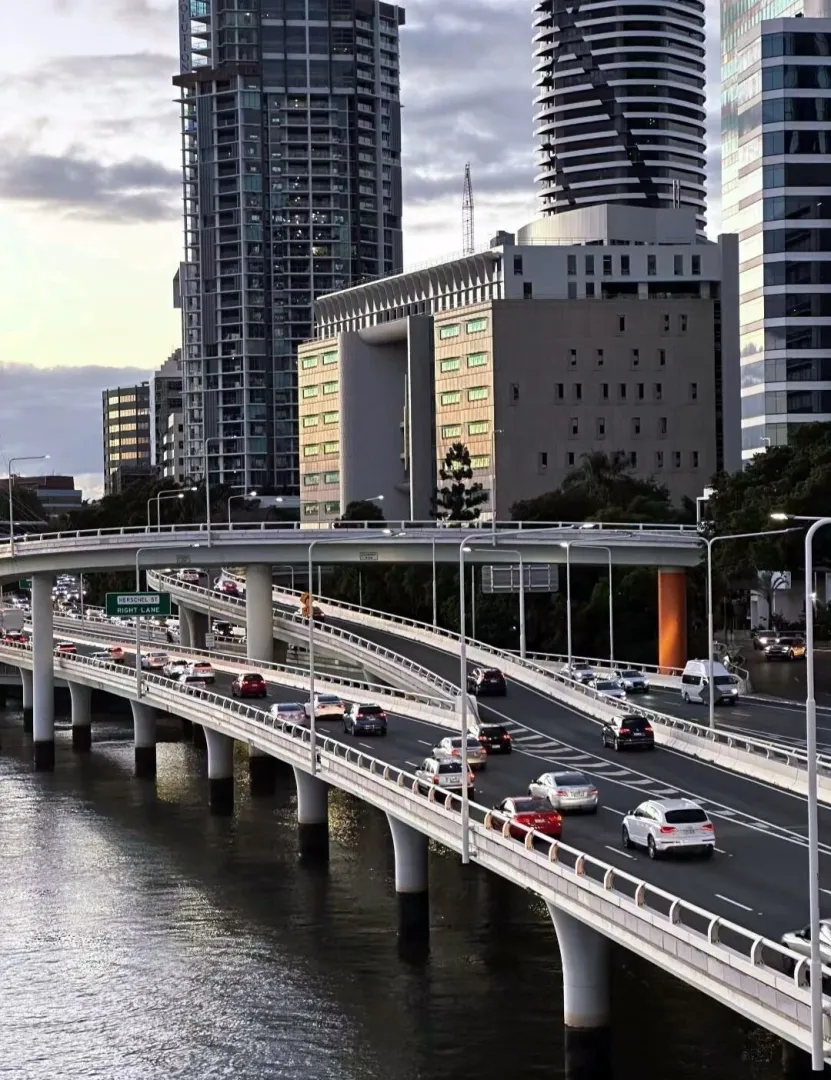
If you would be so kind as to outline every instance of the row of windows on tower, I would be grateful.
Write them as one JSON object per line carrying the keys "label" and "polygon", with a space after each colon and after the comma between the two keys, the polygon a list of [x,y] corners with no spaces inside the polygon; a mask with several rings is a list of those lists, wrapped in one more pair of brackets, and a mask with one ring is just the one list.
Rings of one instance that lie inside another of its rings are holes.
{"label": "row of windows on tower", "polygon": [[[685,456],[683,452],[677,450],[668,452],[660,450],[654,452],[652,468],[659,471],[667,467],[677,470],[682,469],[685,463]],[[625,462],[631,468],[646,467],[645,455],[636,451],[629,451],[624,453]],[[700,466],[700,452],[694,450],[687,453],[686,459],[687,467],[697,470]],[[576,451],[567,451],[565,457],[565,463],[568,469],[576,465]],[[540,454],[539,471],[544,471],[547,467],[547,454]],[[545,458],[545,464],[542,464],[541,458]]]}
{"label": "row of windows on tower", "polygon": [[[610,254],[598,257],[593,254],[583,256],[585,276],[595,276],[596,266],[600,264],[602,276],[631,276],[631,255],[614,256]],[[673,276],[701,276],[701,255],[692,255],[688,257],[676,253],[673,257]],[[647,276],[658,276],[657,255],[648,254],[646,265]],[[567,255],[567,276],[576,276],[578,272],[578,255]],[[514,256],[514,275],[523,274],[521,256]]]}
{"label": "row of windows on tower", "polygon": [[[630,395],[630,387],[625,383],[619,383],[616,387],[615,396],[618,401],[636,400],[641,401],[646,401],[646,383],[635,383],[633,391]],[[598,399],[602,401],[611,400],[611,392],[609,383],[604,382],[596,384]],[[570,401],[579,402],[584,401],[584,388],[582,383],[572,383]],[[696,402],[699,397],[699,388],[697,382],[689,382],[687,389],[687,397],[690,402]],[[657,382],[652,384],[651,399],[657,402],[663,401],[663,383]],[[566,397],[565,383],[555,383],[555,397],[557,401],[564,401]]]}

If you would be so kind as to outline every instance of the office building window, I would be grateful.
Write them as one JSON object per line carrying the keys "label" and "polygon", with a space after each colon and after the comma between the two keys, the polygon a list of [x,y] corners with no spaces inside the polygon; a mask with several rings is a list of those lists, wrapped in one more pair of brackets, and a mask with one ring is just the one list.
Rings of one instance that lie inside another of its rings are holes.
{"label": "office building window", "polygon": [[644,400],[645,396],[645,384],[641,383],[637,383],[637,398],[640,400]]}
{"label": "office building window", "polygon": [[573,390],[574,400],[578,401],[582,400],[582,383],[574,383],[573,386]]}
{"label": "office building window", "polygon": [[523,299],[533,299],[533,282],[523,282]]}
{"label": "office building window", "polygon": [[339,422],[339,412],[335,411],[330,412],[323,413],[323,424],[328,425],[335,424]]}
{"label": "office building window", "polygon": [[623,333],[626,329],[626,320],[625,315],[619,315],[618,320],[619,328],[619,332]]}
{"label": "office building window", "polygon": [[576,276],[577,272],[577,256],[572,254],[571,254],[567,256],[567,272],[568,276]]}
{"label": "office building window", "polygon": [[674,276],[683,276],[684,271],[683,264],[683,256],[677,253],[674,257]]}
{"label": "office building window", "polygon": [[319,444],[312,445],[308,445],[304,447],[304,457],[312,457],[320,455],[320,449],[321,449]]}
{"label": "office building window", "polygon": [[631,431],[633,436],[639,436],[641,432],[641,421],[639,417],[633,417],[631,421]]}
{"label": "office building window", "polygon": [[323,447],[323,451],[325,455],[334,454],[338,453],[339,447],[338,442],[334,441],[324,443]]}
{"label": "office building window", "polygon": [[598,368],[603,367],[604,365],[604,349],[596,349],[596,364]]}
{"label": "office building window", "polygon": [[639,349],[631,349],[631,363],[633,368],[638,368],[640,361],[640,356]]}
{"label": "office building window", "polygon": [[440,402],[442,406],[457,404],[461,402],[461,391],[453,391],[450,392],[441,393]]}
{"label": "office building window", "polygon": [[564,383],[557,383],[555,387],[555,392],[557,400],[563,401],[564,397]]}
{"label": "office building window", "polygon": [[467,367],[470,368],[484,366],[488,363],[488,353],[476,353],[468,356],[467,361]]}
{"label": "office building window", "polygon": [[648,276],[657,276],[657,257],[653,254],[647,255],[647,272]]}
{"label": "office building window", "polygon": [[454,439],[460,437],[462,432],[461,425],[446,425],[441,427],[441,435],[443,439]]}
{"label": "office building window", "polygon": [[654,398],[657,402],[662,400],[662,383],[654,383]]}
{"label": "office building window", "polygon": [[310,416],[305,416],[302,421],[302,426],[305,428],[309,428],[318,426],[319,422],[319,415],[312,415]]}
{"label": "office building window", "polygon": [[655,468],[661,470],[664,466],[664,455],[663,451],[655,451]]}
{"label": "office building window", "polygon": [[304,399],[308,399],[317,397],[319,393],[319,387],[316,385],[312,386],[304,387],[302,391],[302,396]]}
{"label": "office building window", "polygon": [[519,384],[511,384],[511,402],[514,403],[518,402],[520,397],[520,389]]}
{"label": "office building window", "polygon": [[320,481],[320,473],[313,473],[304,475],[304,486],[315,486],[319,485]]}
{"label": "office building window", "polygon": [[691,467],[696,469],[699,468],[699,451],[691,451],[690,457],[691,461]]}
{"label": "office building window", "polygon": [[338,360],[338,353],[336,349],[335,351],[328,351],[322,355],[322,359],[323,365],[329,365],[336,364]]}
{"label": "office building window", "polygon": [[327,395],[330,394],[337,393],[339,385],[337,381],[331,381],[323,384],[323,393]]}
{"label": "office building window", "polygon": [[488,434],[490,429],[489,421],[475,421],[468,423],[467,427],[468,435],[475,435]]}
{"label": "office building window", "polygon": [[439,330],[439,338],[442,340],[458,337],[460,333],[460,328],[459,324],[441,326]]}
{"label": "office building window", "polygon": [[469,334],[477,333],[486,331],[488,327],[488,319],[483,317],[475,319],[466,322],[466,333]]}
{"label": "office building window", "polygon": [[693,255],[691,258],[691,272],[693,276],[701,276],[701,255]]}
{"label": "office building window", "polygon": [[575,452],[566,452],[566,463],[567,467],[572,467],[575,463]]}
{"label": "office building window", "polygon": [[573,281],[567,281],[567,298],[571,300],[577,299],[577,282]]}
{"label": "office building window", "polygon": [[579,435],[579,419],[575,417],[571,417],[569,423],[569,432],[570,436],[575,436]]}
{"label": "office building window", "polygon": [[450,372],[459,370],[460,368],[461,361],[459,357],[445,359],[440,361],[440,372]]}
{"label": "office building window", "polygon": [[488,387],[474,387],[467,390],[467,397],[468,401],[487,400],[489,393]]}
{"label": "office building window", "polygon": [[600,389],[600,394],[601,400],[608,400],[609,396],[609,383],[602,383]]}
{"label": "office building window", "polygon": [[547,470],[548,462],[548,456],[547,452],[538,452],[538,471],[543,472]]}
{"label": "office building window", "polygon": [[686,333],[688,328],[688,316],[685,314],[681,314],[679,317],[679,328],[681,333]]}
{"label": "office building window", "polygon": [[603,276],[611,276],[613,271],[612,264],[612,255],[604,255],[602,258],[602,270]]}
{"label": "office building window", "polygon": [[309,517],[316,517],[319,513],[319,503],[303,503],[303,515]]}
{"label": "office building window", "polygon": [[630,451],[628,457],[628,463],[631,468],[636,468],[638,462],[637,451]]}
{"label": "office building window", "polygon": [[595,259],[594,255],[585,255],[585,274],[588,276],[593,276],[595,272]]}
{"label": "office building window", "polygon": [[698,399],[698,384],[694,382],[690,384],[690,400],[695,401]]}
{"label": "office building window", "polygon": [[618,394],[619,400],[624,401],[627,397],[627,384],[623,383],[620,383],[618,389]]}
{"label": "office building window", "polygon": [[662,326],[664,334],[670,332],[670,316],[668,313],[664,313],[662,317]]}
{"label": "office building window", "polygon": [[339,483],[340,476],[338,471],[332,471],[324,473],[324,482],[327,484],[334,484]]}
{"label": "office building window", "polygon": [[595,298],[595,286],[594,282],[586,282],[586,292],[585,294],[587,298]]}
{"label": "office building window", "polygon": [[577,349],[569,349],[569,366],[576,367],[577,363]]}
{"label": "office building window", "polygon": [[600,438],[604,438],[606,433],[605,418],[603,417],[596,417],[596,437]]}
{"label": "office building window", "polygon": [[681,451],[673,451],[673,468],[681,468]]}
{"label": "office building window", "polygon": [[318,365],[318,357],[303,357],[301,365],[304,370],[316,368]]}
{"label": "office building window", "polygon": [[667,417],[660,417],[658,423],[658,436],[666,436],[668,432],[668,421]]}
{"label": "office building window", "polygon": [[662,367],[666,365],[666,350],[662,348],[658,350],[658,365]]}
{"label": "office building window", "polygon": [[490,455],[471,456],[471,466],[475,469],[481,469],[490,467],[491,461]]}
{"label": "office building window", "polygon": [[513,272],[515,276],[523,276],[523,257],[520,255],[514,255],[513,260]]}
{"label": "office building window", "polygon": [[630,276],[630,257],[627,255],[622,255],[620,262],[620,268],[621,276]]}
{"label": "office building window", "polygon": [[324,511],[328,514],[340,514],[340,502],[336,501],[331,502],[326,502],[324,505]]}

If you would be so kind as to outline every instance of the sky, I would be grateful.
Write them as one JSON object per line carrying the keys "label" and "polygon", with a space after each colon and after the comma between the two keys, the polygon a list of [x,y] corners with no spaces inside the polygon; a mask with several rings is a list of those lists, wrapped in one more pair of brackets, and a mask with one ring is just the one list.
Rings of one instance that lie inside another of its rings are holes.
{"label": "sky", "polygon": [[[100,494],[102,463],[100,391],[107,386],[128,384],[160,365],[180,342],[179,318],[172,306],[172,282],[181,254],[179,114],[171,79],[178,70],[177,0],[41,0],[35,16],[29,6],[3,0],[4,63],[0,77],[0,463],[12,456],[49,453],[52,471],[76,474],[90,498]],[[501,229],[514,230],[537,215],[534,183],[532,2],[526,0],[405,0],[406,20],[401,39],[405,267],[417,265],[461,251],[461,198],[465,162],[472,167],[477,247]],[[717,38],[709,48],[710,176],[710,233],[718,232]],[[717,36],[717,8],[710,2],[708,22]]]}

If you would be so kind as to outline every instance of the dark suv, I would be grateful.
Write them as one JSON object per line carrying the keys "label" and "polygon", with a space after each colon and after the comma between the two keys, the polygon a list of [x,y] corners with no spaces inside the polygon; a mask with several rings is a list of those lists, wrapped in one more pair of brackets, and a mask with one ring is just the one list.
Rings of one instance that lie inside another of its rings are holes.
{"label": "dark suv", "polygon": [[467,686],[468,692],[476,696],[492,695],[497,696],[506,696],[506,684],[504,676],[499,669],[476,667],[467,675]]}
{"label": "dark suv", "polygon": [[625,747],[641,747],[645,749],[654,749],[654,735],[652,727],[646,719],[634,716],[615,716],[604,722],[602,729],[602,741],[604,747],[611,746],[617,751]]}
{"label": "dark suv", "polygon": [[506,754],[512,752],[512,739],[505,726],[496,724],[485,724],[478,727],[478,741],[486,750],[487,754]]}

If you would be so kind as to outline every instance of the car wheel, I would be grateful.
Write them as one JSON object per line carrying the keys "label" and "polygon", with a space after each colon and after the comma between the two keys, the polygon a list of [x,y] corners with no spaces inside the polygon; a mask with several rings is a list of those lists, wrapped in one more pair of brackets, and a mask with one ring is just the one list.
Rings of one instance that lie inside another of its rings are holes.
{"label": "car wheel", "polygon": [[620,740],[616,737],[615,736],[614,743],[614,749],[616,752],[620,752],[621,748]]}
{"label": "car wheel", "polygon": [[625,824],[622,828],[622,841],[623,847],[627,849],[633,847],[632,842],[629,833],[628,829]]}
{"label": "car wheel", "polygon": [[685,690],[682,694],[682,699],[684,703],[688,704],[690,703],[690,699],[688,694]]}
{"label": "car wheel", "polygon": [[714,848],[711,844],[704,849],[703,856],[705,859],[709,859],[713,858]]}
{"label": "car wheel", "polygon": [[604,730],[601,735],[602,739],[602,745],[604,748],[608,747],[607,735],[606,734],[605,730]]}
{"label": "car wheel", "polygon": [[654,860],[658,858],[659,853],[655,843],[654,837],[650,833],[647,843],[647,847],[649,858]]}

